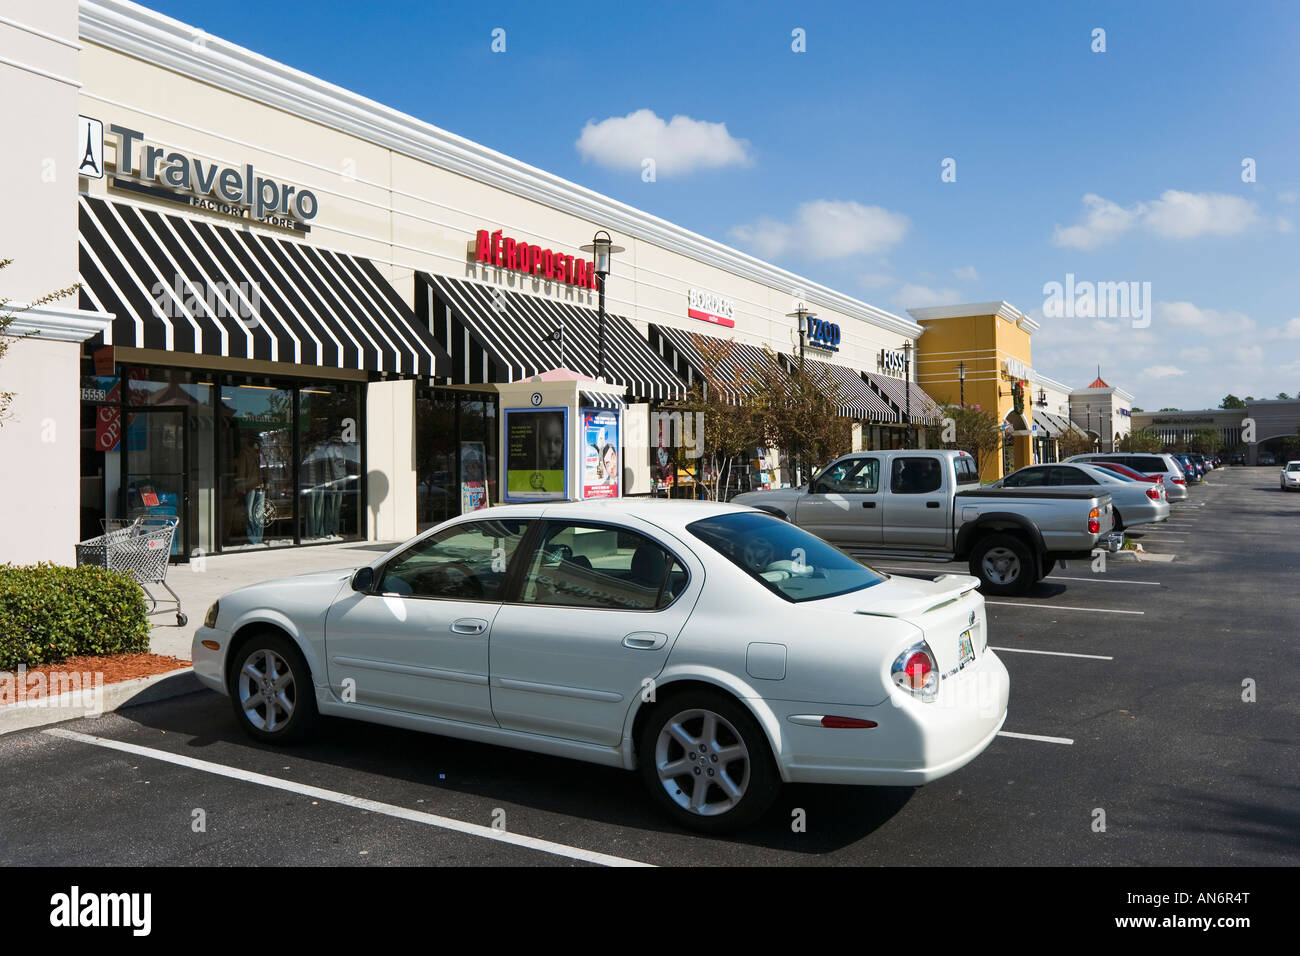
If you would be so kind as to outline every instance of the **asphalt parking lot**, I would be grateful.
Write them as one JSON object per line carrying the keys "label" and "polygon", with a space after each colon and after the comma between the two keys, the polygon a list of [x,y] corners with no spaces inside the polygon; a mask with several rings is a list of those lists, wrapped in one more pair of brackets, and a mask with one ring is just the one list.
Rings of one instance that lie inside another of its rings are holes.
{"label": "asphalt parking lot", "polygon": [[[386,865],[557,865],[638,863],[660,865],[1295,865],[1300,862],[1300,658],[1295,634],[1300,612],[1300,496],[1279,492],[1274,468],[1223,468],[1175,508],[1170,523],[1142,537],[1148,552],[1177,555],[1172,562],[1137,562],[1111,556],[1103,574],[1080,562],[1056,571],[1026,597],[989,600],[990,641],[1012,674],[1012,701],[1003,735],[972,765],[920,789],[790,786],[761,824],[736,838],[708,839],[675,829],[657,816],[633,773],[365,724],[326,720],[311,744],[282,751],[261,747],[240,734],[225,699],[206,691],[109,715],[0,737],[0,865]],[[882,571],[933,575],[953,567],[882,560]]]}

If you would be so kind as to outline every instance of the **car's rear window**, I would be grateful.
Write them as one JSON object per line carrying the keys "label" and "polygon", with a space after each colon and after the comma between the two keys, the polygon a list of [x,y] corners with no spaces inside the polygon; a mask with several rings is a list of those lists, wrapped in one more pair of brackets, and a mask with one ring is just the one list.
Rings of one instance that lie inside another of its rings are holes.
{"label": "car's rear window", "polygon": [[688,531],[740,568],[764,586],[786,600],[795,603],[827,598],[871,587],[886,579],[820,539],[792,524],[770,515],[750,512],[734,512],[696,521],[687,526]]}
{"label": "car's rear window", "polygon": [[1134,469],[1144,473],[1164,472],[1168,470],[1168,466],[1163,459],[1151,457],[1136,458],[1129,459],[1128,464]]}

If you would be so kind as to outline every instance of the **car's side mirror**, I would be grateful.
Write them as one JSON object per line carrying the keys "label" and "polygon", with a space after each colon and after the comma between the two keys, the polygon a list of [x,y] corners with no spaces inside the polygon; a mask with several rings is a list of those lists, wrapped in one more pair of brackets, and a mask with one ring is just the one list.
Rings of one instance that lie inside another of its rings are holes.
{"label": "car's side mirror", "polygon": [[375,573],[373,568],[369,566],[365,566],[356,570],[353,575],[350,582],[352,590],[359,592],[368,593],[373,589],[375,581]]}

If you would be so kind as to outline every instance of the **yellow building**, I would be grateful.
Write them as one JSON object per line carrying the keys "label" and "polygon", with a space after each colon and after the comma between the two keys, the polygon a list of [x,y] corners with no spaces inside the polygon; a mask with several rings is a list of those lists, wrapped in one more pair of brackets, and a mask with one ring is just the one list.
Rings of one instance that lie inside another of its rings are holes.
{"label": "yellow building", "polygon": [[981,477],[988,482],[1033,462],[1033,372],[1031,358],[1031,337],[1039,325],[1004,300],[908,310],[912,317],[924,330],[917,343],[917,381],[921,388],[939,402],[977,407],[994,413],[1004,429],[1004,451],[984,463]]}

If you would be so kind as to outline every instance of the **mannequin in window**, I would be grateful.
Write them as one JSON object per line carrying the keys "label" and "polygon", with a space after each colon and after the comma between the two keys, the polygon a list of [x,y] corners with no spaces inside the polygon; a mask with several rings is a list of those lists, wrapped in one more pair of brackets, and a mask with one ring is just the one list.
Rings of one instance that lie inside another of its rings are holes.
{"label": "mannequin in window", "polygon": [[265,483],[260,442],[255,439],[243,444],[236,462],[236,491],[244,496],[246,534],[249,544],[260,544],[265,526]]}

